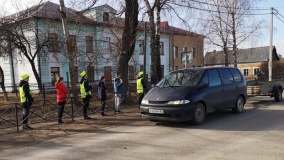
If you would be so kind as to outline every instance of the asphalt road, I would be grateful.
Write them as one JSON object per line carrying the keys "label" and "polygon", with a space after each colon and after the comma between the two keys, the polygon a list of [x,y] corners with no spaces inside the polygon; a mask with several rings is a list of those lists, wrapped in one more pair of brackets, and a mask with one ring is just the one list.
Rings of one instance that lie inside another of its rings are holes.
{"label": "asphalt road", "polygon": [[255,97],[249,99],[248,103],[245,107],[245,111],[241,114],[234,114],[230,111],[226,111],[214,113],[208,115],[204,124],[197,126],[186,123],[157,123],[143,120],[139,117],[133,118],[123,124],[110,127],[96,128],[88,132],[79,132],[76,134],[67,135],[38,142],[31,145],[5,149],[0,154],[0,159],[19,159],[23,160],[40,159],[44,160],[57,159],[66,159],[70,160],[74,159],[121,160],[146,159],[153,160],[187,160],[191,159],[206,160],[235,160],[268,160],[272,159],[277,160],[284,160],[284,102],[275,102],[271,99],[266,97]]}

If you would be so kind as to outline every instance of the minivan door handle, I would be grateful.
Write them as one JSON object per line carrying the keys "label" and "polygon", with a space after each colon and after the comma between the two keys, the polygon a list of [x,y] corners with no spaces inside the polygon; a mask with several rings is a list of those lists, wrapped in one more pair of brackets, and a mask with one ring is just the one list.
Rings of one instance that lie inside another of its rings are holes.
{"label": "minivan door handle", "polygon": [[240,87],[236,86],[235,88],[238,89]]}

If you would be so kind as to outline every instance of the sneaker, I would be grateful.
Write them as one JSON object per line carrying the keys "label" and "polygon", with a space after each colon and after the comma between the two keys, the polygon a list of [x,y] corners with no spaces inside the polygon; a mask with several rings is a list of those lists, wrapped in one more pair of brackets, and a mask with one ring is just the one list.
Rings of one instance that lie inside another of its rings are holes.
{"label": "sneaker", "polygon": [[29,126],[23,126],[23,129],[33,130],[33,128]]}
{"label": "sneaker", "polygon": [[87,120],[91,119],[91,117],[85,116],[84,119]]}

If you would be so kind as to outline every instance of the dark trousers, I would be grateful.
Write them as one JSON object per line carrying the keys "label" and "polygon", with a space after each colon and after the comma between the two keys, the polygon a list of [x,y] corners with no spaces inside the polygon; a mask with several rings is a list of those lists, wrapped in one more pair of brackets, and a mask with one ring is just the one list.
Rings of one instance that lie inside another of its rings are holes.
{"label": "dark trousers", "polygon": [[65,105],[66,103],[66,101],[62,102],[59,102],[58,105],[58,120],[61,119],[62,119],[63,114]]}
{"label": "dark trousers", "polygon": [[101,115],[105,114],[104,113],[105,105],[106,97],[105,99],[101,99],[101,106],[100,111],[101,109]]}
{"label": "dark trousers", "polygon": [[24,102],[26,103],[22,103],[23,107],[23,125],[26,126],[28,125],[28,118],[30,111],[30,107],[31,109],[32,102]]}
{"label": "dark trousers", "polygon": [[144,96],[144,93],[138,93],[139,99],[139,105],[141,105],[141,102]]}
{"label": "dark trousers", "polygon": [[87,111],[89,107],[89,102],[91,98],[92,97],[88,95],[86,98],[83,98],[83,104],[84,102],[83,110],[83,114],[85,118],[87,115]]}

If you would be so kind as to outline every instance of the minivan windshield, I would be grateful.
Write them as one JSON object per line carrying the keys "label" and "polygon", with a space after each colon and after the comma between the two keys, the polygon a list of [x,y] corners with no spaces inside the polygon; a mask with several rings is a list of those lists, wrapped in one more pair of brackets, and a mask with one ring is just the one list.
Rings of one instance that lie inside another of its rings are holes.
{"label": "minivan windshield", "polygon": [[190,86],[196,86],[198,83],[203,74],[204,71],[196,70],[185,70],[181,71],[176,71],[171,73],[162,79],[156,86],[163,88],[164,87],[173,87]]}

